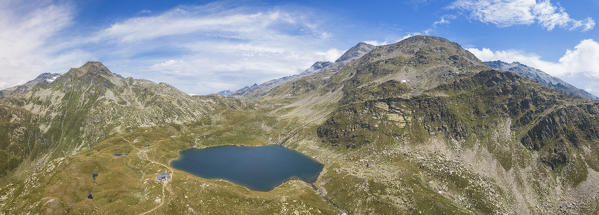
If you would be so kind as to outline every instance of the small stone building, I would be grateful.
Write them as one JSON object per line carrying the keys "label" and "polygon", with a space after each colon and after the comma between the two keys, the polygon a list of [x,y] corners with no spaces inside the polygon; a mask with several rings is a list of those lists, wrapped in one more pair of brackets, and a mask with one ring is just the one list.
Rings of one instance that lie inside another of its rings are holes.
{"label": "small stone building", "polygon": [[170,178],[170,174],[168,173],[163,173],[157,176],[157,181],[160,182],[167,182]]}

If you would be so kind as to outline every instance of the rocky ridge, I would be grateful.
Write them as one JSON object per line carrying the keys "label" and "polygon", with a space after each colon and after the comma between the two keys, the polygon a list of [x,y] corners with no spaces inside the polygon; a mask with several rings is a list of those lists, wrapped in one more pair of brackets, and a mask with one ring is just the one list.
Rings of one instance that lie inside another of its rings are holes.
{"label": "rocky ridge", "polygon": [[314,63],[311,67],[299,74],[288,76],[283,77],[278,79],[274,79],[263,83],[259,85],[255,84],[251,86],[247,86],[234,92],[228,91],[222,91],[218,93],[225,96],[246,97],[259,97],[264,95],[274,88],[289,81],[302,77],[324,68],[332,64],[331,62],[318,61]]}
{"label": "rocky ridge", "polygon": [[258,98],[263,96],[267,94],[272,90],[277,87],[290,81],[298,79],[306,76],[323,69],[328,68],[329,70],[336,71],[343,67],[346,64],[352,61],[361,57],[371,51],[375,46],[361,42],[356,45],[348,50],[340,57],[334,62],[322,61],[318,61],[314,63],[311,67],[302,72],[302,73],[277,79],[274,79],[261,84],[254,84],[254,85],[245,87],[234,92],[226,91],[219,92],[218,94],[230,96],[242,97],[251,98]]}
{"label": "rocky ridge", "polygon": [[38,85],[47,85],[51,83],[57,79],[61,74],[57,73],[42,73],[34,79],[22,85],[20,85],[13,87],[1,90],[0,91],[0,98],[6,97],[17,93],[23,93],[29,90]]}
{"label": "rocky ridge", "polygon": [[[16,178],[0,189],[0,210],[25,212],[47,210],[95,213],[88,200],[75,194],[95,184],[84,180],[93,171],[115,172],[127,179],[116,183],[98,183],[102,188],[94,207],[140,213],[152,209],[159,213],[217,213],[223,210],[239,210],[258,213],[280,213],[331,214],[343,211],[356,214],[597,214],[599,203],[599,144],[598,130],[599,103],[567,95],[511,72],[491,69],[459,45],[439,37],[415,36],[393,44],[376,47],[359,58],[334,64],[278,85],[246,104],[237,99],[218,96],[188,97],[166,85],[115,77],[98,64],[86,65],[84,69],[67,73],[70,79],[58,79],[47,87],[69,93],[70,88],[85,92],[113,92],[116,102],[107,101],[111,107],[118,106],[118,98],[141,103],[121,117],[101,118],[111,130],[100,143],[49,163],[50,167],[36,168],[47,173],[35,175],[36,181]],[[325,165],[316,182],[312,185],[291,181],[268,193],[258,193],[226,181],[189,177],[182,171],[167,185],[151,183],[156,174],[165,171],[162,166],[178,156],[177,151],[192,147],[202,148],[232,143],[243,145],[281,144],[309,155]],[[1,100],[11,115],[0,120],[27,122],[45,110],[61,112],[41,105],[49,102],[30,102],[46,88],[40,86],[24,96]],[[100,107],[106,95],[87,99],[77,99],[65,106],[76,108],[95,100],[91,107]],[[116,150],[129,151],[132,156],[125,159],[109,159]],[[153,124],[145,125],[128,117],[141,113]],[[140,129],[117,129],[117,122],[124,122]],[[75,176],[79,183],[67,185],[59,180]],[[195,115],[188,108],[206,107],[206,112]],[[93,130],[94,126],[85,126],[84,131]],[[9,128],[10,132],[19,133],[19,129]],[[159,114],[167,116],[150,121]],[[147,87],[135,88],[145,82]],[[113,112],[98,112],[107,116]]]}
{"label": "rocky ridge", "polygon": [[558,78],[552,76],[538,69],[527,66],[518,62],[507,63],[502,61],[490,61],[484,63],[494,69],[502,70],[512,72],[529,79],[537,82],[544,86],[560,91],[568,95],[575,96],[588,99],[597,99],[597,97],[583,90],[579,89],[564,81]]}

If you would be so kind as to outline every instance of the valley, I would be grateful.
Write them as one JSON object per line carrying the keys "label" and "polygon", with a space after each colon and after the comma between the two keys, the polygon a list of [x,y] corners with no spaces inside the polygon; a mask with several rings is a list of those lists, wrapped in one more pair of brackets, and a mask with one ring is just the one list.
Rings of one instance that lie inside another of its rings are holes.
{"label": "valley", "polygon": [[[599,208],[599,101],[566,94],[510,72],[490,68],[458,44],[439,37],[415,36],[390,45],[370,46],[360,43],[335,62],[276,84],[260,85],[226,97],[221,95],[190,96],[166,84],[121,77],[112,73],[99,62],[92,62],[64,74],[48,85],[38,85],[22,93],[12,94],[0,100],[2,126],[5,136],[0,136],[5,168],[0,183],[0,214],[222,214],[304,214],[597,214]],[[280,145],[299,152],[323,165],[318,178],[312,183],[296,180],[288,180],[268,192],[257,191],[222,179],[206,179],[172,167],[171,162],[179,157],[179,152],[190,148],[201,149],[225,145],[248,146]],[[156,180],[163,172],[170,174],[164,183]]]}

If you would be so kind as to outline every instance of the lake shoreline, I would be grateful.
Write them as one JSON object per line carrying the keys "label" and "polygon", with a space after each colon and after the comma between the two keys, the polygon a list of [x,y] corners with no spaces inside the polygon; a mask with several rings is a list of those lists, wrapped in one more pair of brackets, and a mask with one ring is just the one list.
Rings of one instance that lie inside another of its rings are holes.
{"label": "lake shoreline", "polygon": [[[251,145],[227,144],[227,145],[191,147],[183,150],[179,150],[179,156],[168,161],[170,166],[181,171],[186,172],[198,177],[209,180],[221,180],[244,187],[248,190],[262,192],[269,192],[286,183],[293,180],[304,181],[307,185],[311,185],[318,180],[325,166],[317,160],[298,151],[281,145],[269,144],[255,146]],[[232,165],[236,165],[246,168],[251,168],[262,171],[259,175],[241,176],[235,174],[247,174],[247,170],[241,169],[242,173],[232,173],[226,171],[234,171],[238,166],[222,166],[222,162]],[[290,168],[296,171],[309,171],[304,173],[299,172],[281,179],[280,174],[290,174]],[[215,170],[215,167],[209,166],[197,167],[205,164],[209,161],[221,169]],[[228,156],[226,153],[237,153],[237,157],[233,157],[223,160]],[[186,157],[185,152],[205,156]],[[243,156],[248,156],[260,161],[250,160],[244,160]],[[219,156],[205,154],[208,153],[215,153]],[[257,155],[253,153],[262,153],[265,155]],[[215,159],[217,160],[203,160],[201,159]],[[211,174],[217,174],[213,176],[207,176]],[[241,162],[236,164],[232,161]],[[189,162],[194,163],[191,167]],[[283,163],[288,166],[282,167]],[[221,155],[218,153],[225,153]]]}

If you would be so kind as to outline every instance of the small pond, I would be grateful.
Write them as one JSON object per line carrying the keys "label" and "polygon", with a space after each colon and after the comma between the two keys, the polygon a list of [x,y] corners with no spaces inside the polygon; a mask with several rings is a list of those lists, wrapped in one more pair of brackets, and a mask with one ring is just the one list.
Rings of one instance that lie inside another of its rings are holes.
{"label": "small pond", "polygon": [[190,149],[181,151],[179,159],[171,162],[171,166],[177,169],[185,171],[201,177],[211,179],[218,178],[227,180],[237,184],[245,186],[253,190],[262,191],[268,191],[290,179],[300,179],[309,183],[314,182],[317,178],[323,166],[314,160],[296,151],[288,149],[284,147],[275,145],[250,147],[232,146],[222,146],[199,149]]}

